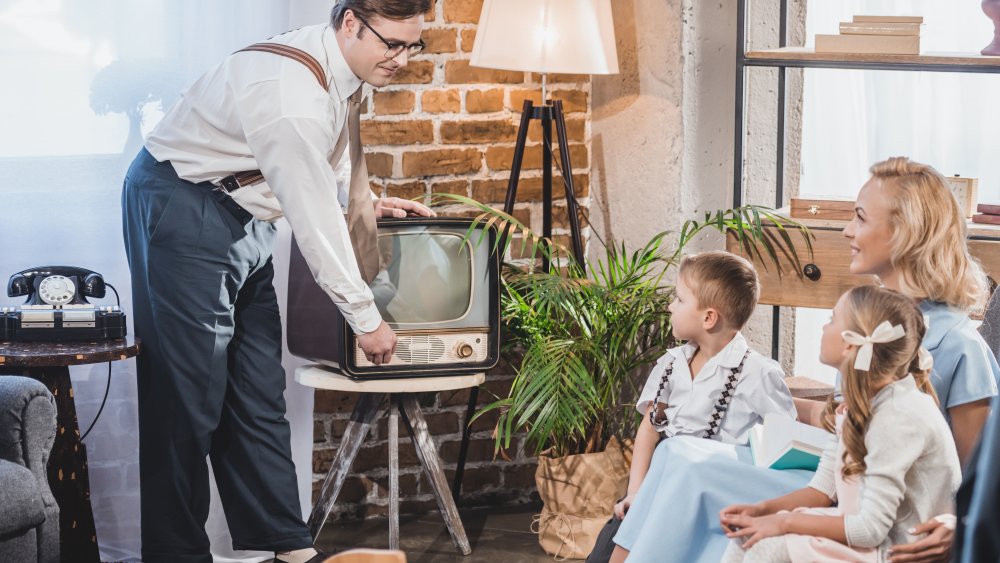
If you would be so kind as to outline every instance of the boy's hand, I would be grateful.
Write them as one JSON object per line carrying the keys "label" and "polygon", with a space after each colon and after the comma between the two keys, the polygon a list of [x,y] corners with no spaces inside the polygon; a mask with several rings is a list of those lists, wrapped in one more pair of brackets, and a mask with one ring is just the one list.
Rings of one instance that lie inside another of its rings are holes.
{"label": "boy's hand", "polygon": [[742,548],[747,551],[760,540],[770,537],[785,535],[786,523],[791,514],[787,512],[780,513],[756,517],[740,514],[724,515],[722,518],[724,527],[735,528],[737,531],[726,533],[728,538],[745,538]]}
{"label": "boy's hand", "polygon": [[737,504],[728,506],[721,510],[719,514],[721,527],[728,534],[735,532],[739,528],[733,528],[727,524],[727,518],[734,516],[759,517],[765,514],[764,508],[759,504],[750,505],[744,504]]}
{"label": "boy's hand", "polygon": [[613,510],[615,517],[622,520],[629,509],[635,497],[635,493],[633,493],[628,495],[616,504],[615,505]]}

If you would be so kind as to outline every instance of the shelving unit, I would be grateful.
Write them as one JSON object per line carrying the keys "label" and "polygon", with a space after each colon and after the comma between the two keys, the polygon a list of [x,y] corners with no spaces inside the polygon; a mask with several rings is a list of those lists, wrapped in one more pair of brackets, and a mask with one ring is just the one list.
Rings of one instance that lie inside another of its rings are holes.
{"label": "shelving unit", "polygon": [[[1000,74],[1000,57],[992,57],[969,53],[926,53],[919,55],[894,55],[817,53],[811,48],[787,46],[787,27],[788,1],[781,0],[779,8],[779,49],[746,51],[747,0],[737,0],[737,41],[734,155],[733,207],[743,205],[744,141],[746,108],[745,99],[745,74],[748,67],[777,68],[776,179],[774,208],[784,207],[784,158],[786,138],[785,124],[786,110],[786,73],[789,68],[845,69],[904,71]],[[772,319],[772,356],[777,359],[779,350],[780,306],[779,302],[774,308]]]}

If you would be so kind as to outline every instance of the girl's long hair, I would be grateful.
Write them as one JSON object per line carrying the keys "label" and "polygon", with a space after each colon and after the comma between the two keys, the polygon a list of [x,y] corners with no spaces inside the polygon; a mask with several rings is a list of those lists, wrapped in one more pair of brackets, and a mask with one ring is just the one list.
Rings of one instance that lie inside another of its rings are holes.
{"label": "girl's long hair", "polygon": [[[919,389],[938,400],[929,379],[931,371],[919,369],[919,349],[926,330],[922,313],[914,300],[900,293],[873,286],[860,286],[847,291],[845,327],[862,335],[871,335],[875,328],[884,321],[903,326],[906,335],[892,342],[874,344],[870,370],[856,370],[854,364],[859,347],[854,349],[841,367],[843,400],[848,408],[841,429],[845,449],[842,474],[845,478],[864,473],[866,469],[865,459],[867,452],[865,437],[872,416],[873,382],[902,379],[908,374],[913,376]],[[831,399],[824,410],[823,425],[833,432],[837,403]]]}

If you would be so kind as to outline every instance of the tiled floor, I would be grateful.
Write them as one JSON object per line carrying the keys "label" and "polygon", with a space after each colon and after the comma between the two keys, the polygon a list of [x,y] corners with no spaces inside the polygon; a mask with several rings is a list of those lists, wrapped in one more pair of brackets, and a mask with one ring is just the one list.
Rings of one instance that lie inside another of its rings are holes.
{"label": "tiled floor", "polygon": [[[456,550],[439,514],[435,512],[420,516],[403,516],[400,520],[400,548],[407,553],[408,563],[480,562],[527,563],[551,562],[552,558],[544,553],[538,545],[537,537],[530,529],[533,515],[538,513],[538,506],[521,506],[513,508],[462,510],[462,519],[472,547],[471,555],[463,557]],[[388,519],[384,519],[330,523],[323,529],[317,542],[319,548],[327,550],[341,550],[351,547],[388,548]]]}

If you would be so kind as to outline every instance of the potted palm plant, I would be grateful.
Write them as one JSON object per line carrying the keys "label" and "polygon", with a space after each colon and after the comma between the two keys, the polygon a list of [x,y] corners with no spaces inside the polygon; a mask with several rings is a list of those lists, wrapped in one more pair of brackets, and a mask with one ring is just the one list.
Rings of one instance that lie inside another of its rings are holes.
{"label": "potted palm plant", "polygon": [[[596,263],[578,264],[567,250],[537,235],[510,215],[460,195],[444,197],[477,208],[481,213],[475,221],[493,222],[506,232],[503,245],[519,236],[520,253],[530,256],[546,255],[552,263],[564,266],[544,273],[506,263],[502,271],[501,315],[506,329],[505,351],[516,375],[508,394],[483,407],[476,416],[496,411],[499,417],[494,433],[497,453],[511,447],[513,437],[522,433],[540,459],[535,480],[544,505],[538,524],[541,547],[551,554],[566,557],[586,557],[614,502],[623,495],[627,485],[629,449],[623,447],[634,435],[640,418],[633,407],[642,373],[673,344],[668,306],[674,292],[668,273],[679,264],[686,246],[706,229],[737,238],[744,253],[781,271],[780,255],[801,272],[791,233],[798,230],[811,256],[811,233],[802,225],[776,215],[769,209],[754,205],[708,213],[700,220],[686,221],[673,242],[669,232],[659,233],[640,249],[630,252],[621,244],[604,244],[604,254]],[[764,223],[777,227],[764,230]]]}

